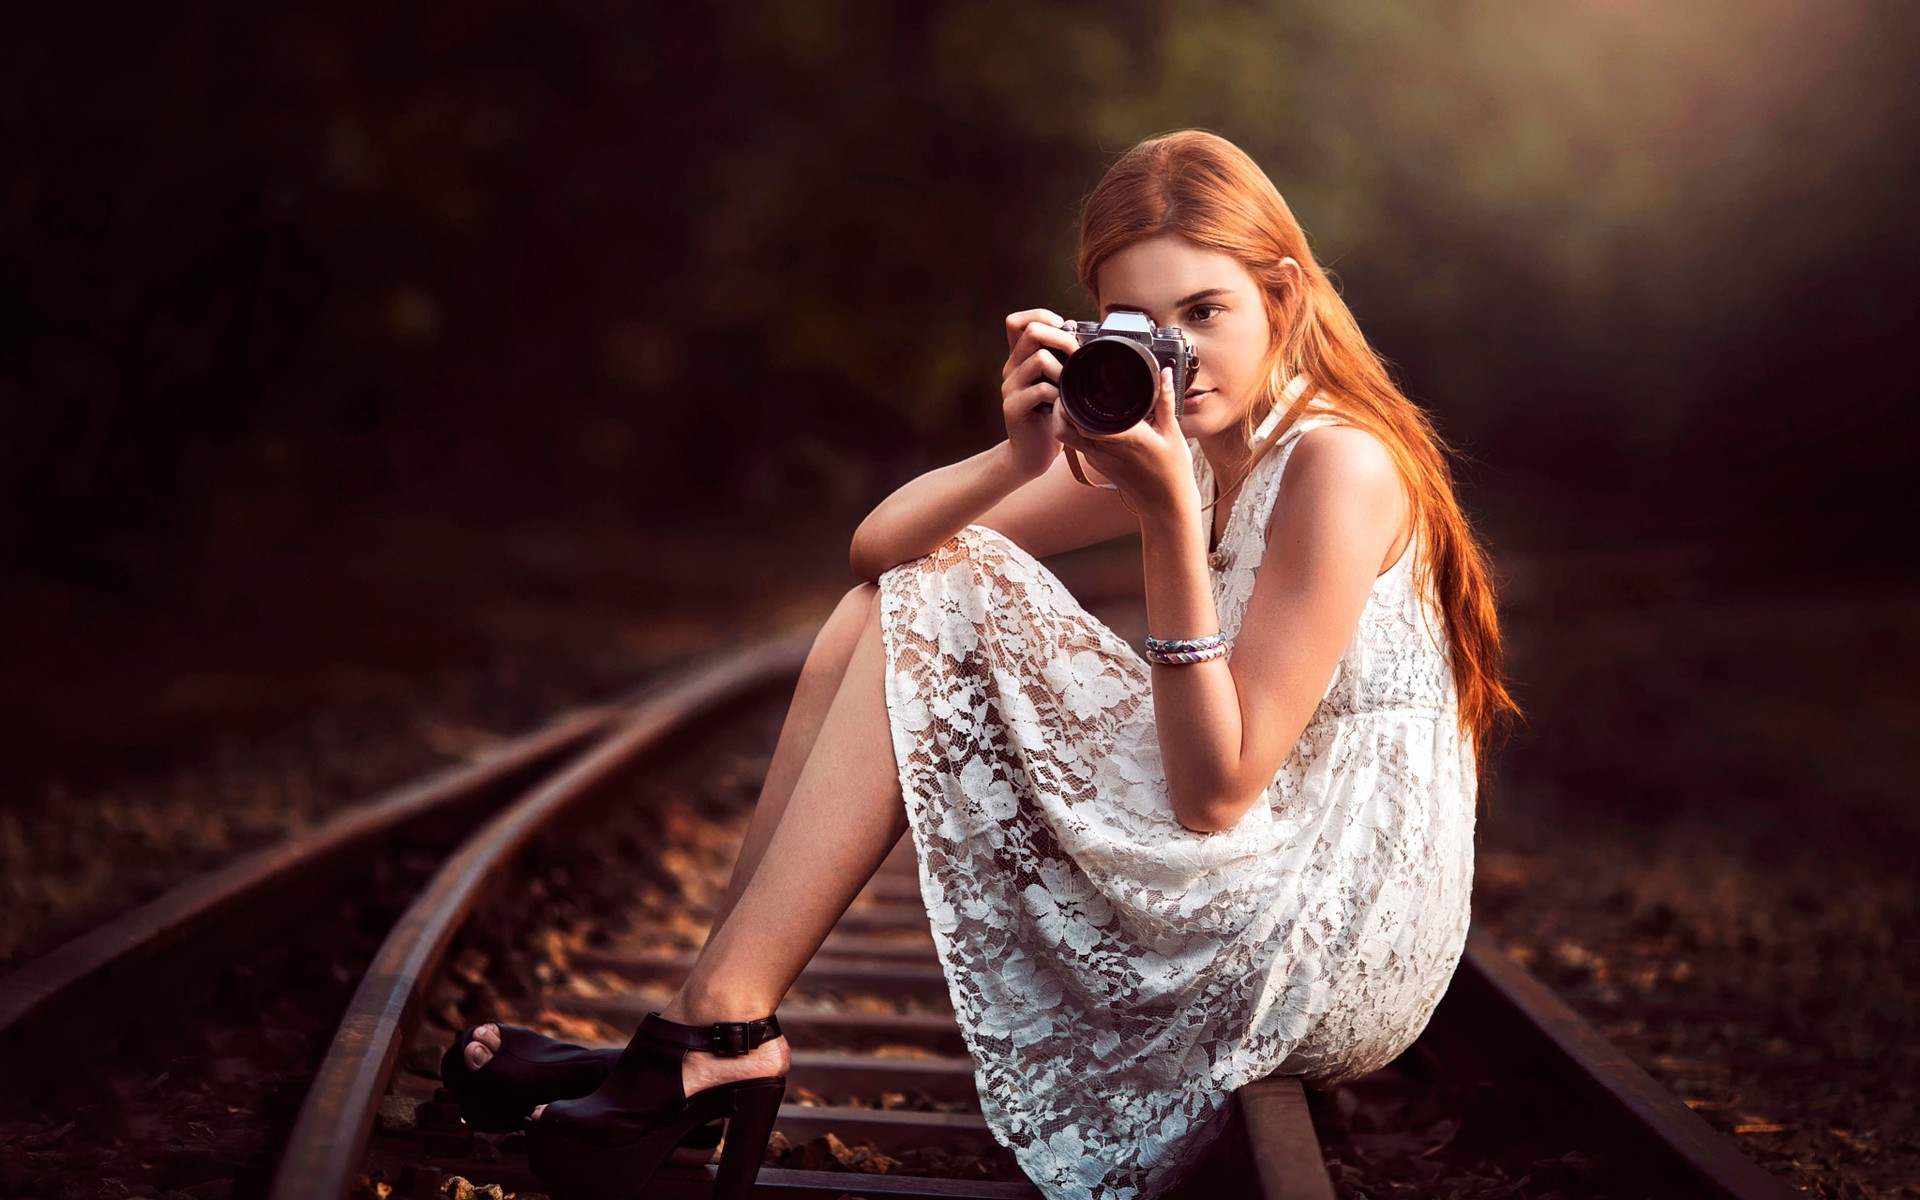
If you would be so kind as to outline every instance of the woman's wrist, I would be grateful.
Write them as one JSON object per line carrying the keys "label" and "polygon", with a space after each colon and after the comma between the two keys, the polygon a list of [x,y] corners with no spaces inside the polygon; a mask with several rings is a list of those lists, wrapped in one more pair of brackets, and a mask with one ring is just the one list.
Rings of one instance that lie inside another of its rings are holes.
{"label": "woman's wrist", "polygon": [[986,474],[991,479],[995,481],[994,486],[1003,488],[1000,499],[1046,472],[1044,465],[1039,472],[1029,472],[1022,467],[1012,441],[1007,439],[981,453]]}
{"label": "woman's wrist", "polygon": [[1141,502],[1139,509],[1142,537],[1176,545],[1183,540],[1191,541],[1201,552],[1203,559],[1205,547],[1201,539],[1202,517],[1197,497],[1176,493],[1162,500]]}
{"label": "woman's wrist", "polygon": [[1158,639],[1204,637],[1218,630],[1205,559],[1204,523],[1196,501],[1177,499],[1170,503],[1141,509],[1141,532],[1149,631]]}
{"label": "woman's wrist", "polygon": [[1225,657],[1231,652],[1230,643],[1223,632],[1217,631],[1210,635],[1194,638],[1160,639],[1149,634],[1145,640],[1145,656],[1152,664],[1175,666],[1190,665]]}

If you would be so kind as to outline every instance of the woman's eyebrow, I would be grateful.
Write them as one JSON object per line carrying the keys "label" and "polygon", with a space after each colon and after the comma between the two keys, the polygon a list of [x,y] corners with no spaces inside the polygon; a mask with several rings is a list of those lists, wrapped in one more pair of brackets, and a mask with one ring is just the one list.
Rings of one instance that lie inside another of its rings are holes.
{"label": "woman's eyebrow", "polygon": [[[1173,305],[1173,309],[1182,309],[1197,302],[1229,293],[1230,289],[1216,287],[1194,293],[1180,299]],[[1103,314],[1119,310],[1139,312],[1145,314],[1147,310],[1139,306],[1127,303],[1113,302],[1103,307]]]}

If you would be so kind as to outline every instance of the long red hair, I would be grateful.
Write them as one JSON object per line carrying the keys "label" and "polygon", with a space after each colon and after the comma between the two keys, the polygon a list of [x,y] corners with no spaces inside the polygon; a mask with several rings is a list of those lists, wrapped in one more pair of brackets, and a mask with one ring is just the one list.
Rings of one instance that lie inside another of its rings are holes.
{"label": "long red hair", "polygon": [[1416,564],[1415,586],[1431,589],[1444,615],[1461,731],[1473,747],[1479,784],[1486,782],[1488,741],[1497,726],[1522,715],[1503,678],[1502,644],[1487,555],[1454,496],[1447,456],[1455,452],[1439,437],[1425,413],[1400,391],[1308,246],[1304,231],[1267,175],[1245,152],[1217,134],[1186,129],[1150,139],[1133,147],[1112,165],[1083,205],[1078,264],[1079,280],[1098,306],[1097,271],[1109,257],[1134,243],[1168,233],[1236,259],[1261,286],[1271,339],[1264,386],[1247,413],[1244,433],[1250,445],[1257,426],[1282,400],[1287,382],[1302,373],[1312,385],[1302,390],[1256,457],[1268,451],[1319,392],[1340,419],[1373,433],[1388,449],[1410,494],[1415,532],[1426,552]]}

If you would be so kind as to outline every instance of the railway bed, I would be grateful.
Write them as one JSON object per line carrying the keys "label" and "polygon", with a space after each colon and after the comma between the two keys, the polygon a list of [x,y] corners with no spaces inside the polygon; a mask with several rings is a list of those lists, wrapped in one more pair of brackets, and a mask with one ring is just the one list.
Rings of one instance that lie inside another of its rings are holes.
{"label": "railway bed", "polygon": [[[521,1135],[476,1135],[461,1127],[432,1075],[452,1028],[486,1016],[544,1026],[555,1033],[618,1045],[637,1018],[666,1000],[698,945],[757,782],[750,767],[711,777],[732,756],[765,752],[809,639],[800,634],[701,664],[625,703],[504,749],[523,756],[480,781],[439,780],[436,803],[472,823],[471,834],[445,851],[374,953],[276,1152],[269,1195],[437,1194],[454,1175],[511,1192],[538,1191],[518,1153]],[[1454,986],[1418,1045],[1391,1068],[1322,1097],[1283,1077],[1255,1082],[1237,1093],[1228,1132],[1179,1195],[1278,1197],[1398,1194],[1783,1197],[1791,1190],[1753,1165],[1476,931]],[[904,837],[778,1010],[796,1054],[788,1097],[758,1187],[762,1195],[1038,1196],[987,1132],[919,899],[910,839]],[[168,921],[144,910],[0,981],[0,1039],[10,1047],[59,1046],[49,1031],[119,1019],[112,998],[168,973],[170,956],[233,957],[299,911],[297,897],[435,809],[416,792],[413,808],[383,826],[361,809],[353,839],[326,825],[311,836],[334,839],[327,853],[277,851],[188,898],[171,893],[147,909],[176,906]],[[666,1168],[652,1195],[705,1195],[713,1167],[691,1162]],[[55,1081],[74,1064],[22,1050],[35,1078]]]}

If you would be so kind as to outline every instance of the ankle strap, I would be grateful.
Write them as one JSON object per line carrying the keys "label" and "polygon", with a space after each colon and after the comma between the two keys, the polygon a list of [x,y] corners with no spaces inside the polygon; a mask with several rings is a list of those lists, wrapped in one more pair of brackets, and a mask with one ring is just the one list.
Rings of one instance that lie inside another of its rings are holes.
{"label": "ankle strap", "polygon": [[733,1056],[745,1055],[763,1043],[782,1036],[776,1015],[748,1021],[724,1021],[702,1026],[687,1025],[667,1020],[656,1011],[649,1013],[636,1031],[635,1038],[644,1038],[670,1047]]}

